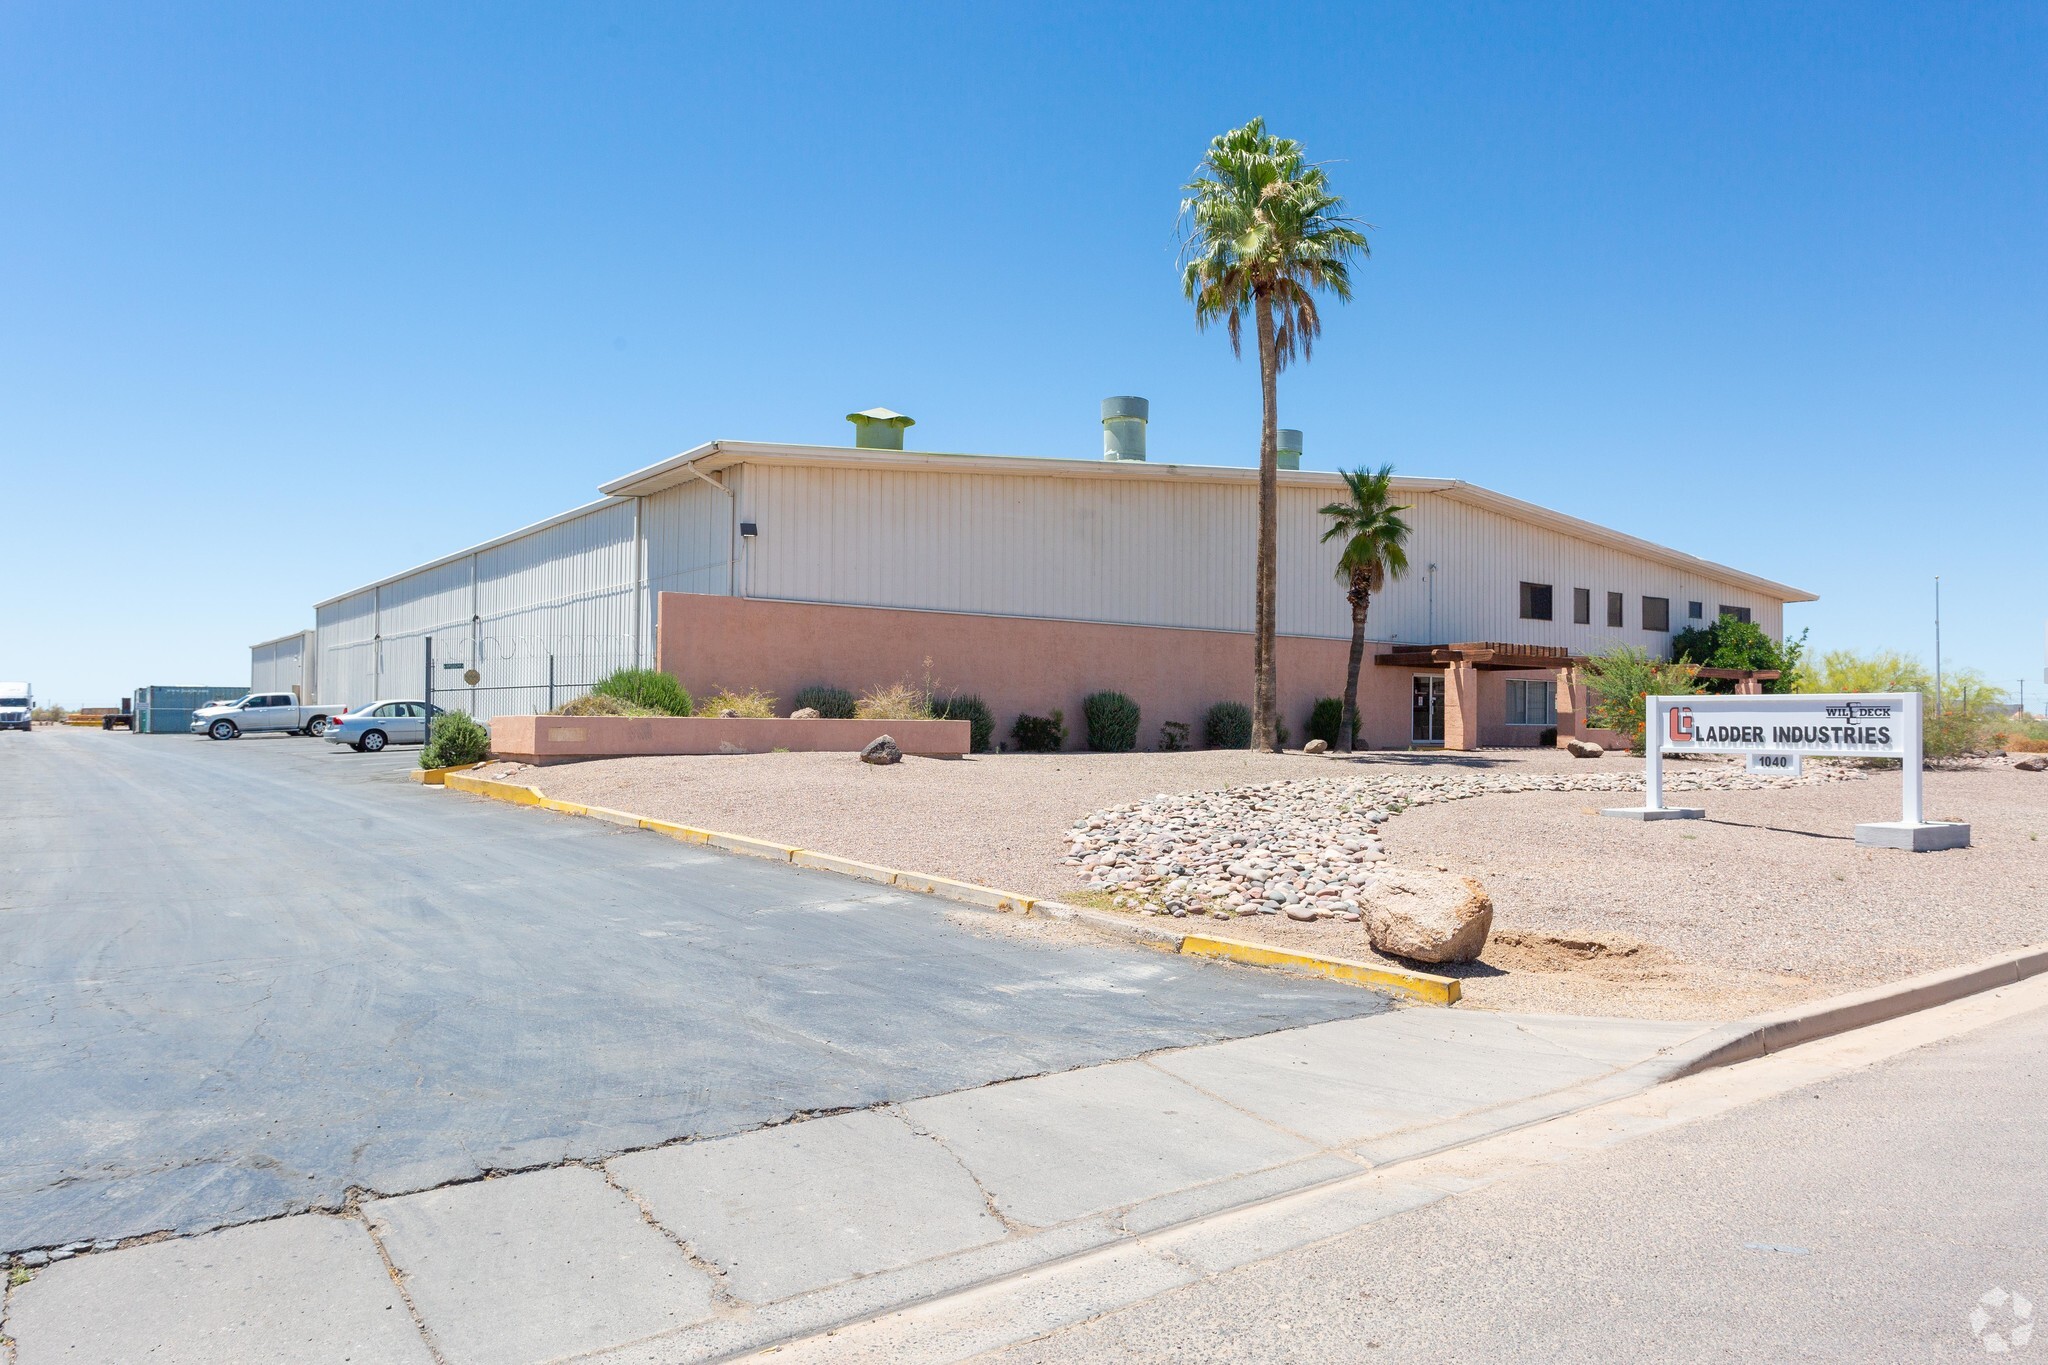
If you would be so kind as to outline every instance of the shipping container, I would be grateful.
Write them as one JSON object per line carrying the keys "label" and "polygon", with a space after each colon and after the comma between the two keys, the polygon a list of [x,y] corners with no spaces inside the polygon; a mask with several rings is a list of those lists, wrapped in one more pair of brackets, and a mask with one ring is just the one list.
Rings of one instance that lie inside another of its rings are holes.
{"label": "shipping container", "polygon": [[194,712],[217,701],[232,700],[248,694],[250,689],[243,683],[216,687],[168,685],[141,686],[134,691],[134,728],[135,733],[187,734]]}

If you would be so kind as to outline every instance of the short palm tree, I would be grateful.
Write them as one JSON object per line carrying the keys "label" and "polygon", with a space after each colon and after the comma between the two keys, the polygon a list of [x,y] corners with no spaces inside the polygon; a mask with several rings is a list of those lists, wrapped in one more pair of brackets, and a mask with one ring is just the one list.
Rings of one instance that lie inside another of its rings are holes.
{"label": "short palm tree", "polygon": [[1355,749],[1357,738],[1357,696],[1371,595],[1404,573],[1409,565],[1404,545],[1411,527],[1398,515],[1408,507],[1391,503],[1392,465],[1384,465],[1375,473],[1363,469],[1342,472],[1349,496],[1319,509],[1330,522],[1321,539],[1324,543],[1340,538],[1344,540],[1335,575],[1346,584],[1352,617],[1352,635],[1343,700],[1347,750]]}
{"label": "short palm tree", "polygon": [[1361,224],[1346,216],[1342,199],[1330,191],[1323,169],[1308,162],[1299,143],[1268,134],[1261,118],[1214,138],[1195,178],[1182,188],[1183,284],[1200,328],[1224,320],[1234,352],[1241,354],[1241,323],[1250,315],[1258,341],[1263,412],[1259,460],[1257,565],[1255,579],[1253,749],[1278,749],[1275,661],[1277,532],[1277,374],[1298,354],[1306,361],[1322,328],[1315,295],[1325,289],[1341,301],[1350,299],[1350,260],[1370,254]]}

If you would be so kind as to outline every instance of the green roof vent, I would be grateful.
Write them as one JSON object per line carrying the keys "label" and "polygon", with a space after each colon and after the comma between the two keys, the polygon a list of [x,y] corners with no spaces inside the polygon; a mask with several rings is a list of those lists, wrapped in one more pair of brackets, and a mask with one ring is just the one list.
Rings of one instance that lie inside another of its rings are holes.
{"label": "green roof vent", "polygon": [[913,419],[885,408],[879,407],[847,414],[847,420],[856,427],[855,448],[901,451],[904,447],[904,429],[915,424]]}
{"label": "green roof vent", "polygon": [[1301,466],[1303,435],[1299,429],[1279,429],[1276,434],[1277,467],[1282,470],[1299,470]]}

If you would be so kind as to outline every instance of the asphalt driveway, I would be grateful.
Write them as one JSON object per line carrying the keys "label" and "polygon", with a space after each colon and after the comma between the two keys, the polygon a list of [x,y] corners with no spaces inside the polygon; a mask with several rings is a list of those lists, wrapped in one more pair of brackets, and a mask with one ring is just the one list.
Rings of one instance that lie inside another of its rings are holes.
{"label": "asphalt driveway", "polygon": [[188,737],[41,729],[0,735],[0,1252],[168,1230],[184,1232],[344,1202],[352,1191],[397,1194],[483,1173],[591,1157],[1205,1042],[1374,1012],[1385,1002],[1357,989],[1113,946],[1056,946],[975,933],[948,922],[944,904],[806,870],[681,845],[648,833],[422,789],[404,779],[416,750],[366,757],[312,740],[260,736],[224,744]]}

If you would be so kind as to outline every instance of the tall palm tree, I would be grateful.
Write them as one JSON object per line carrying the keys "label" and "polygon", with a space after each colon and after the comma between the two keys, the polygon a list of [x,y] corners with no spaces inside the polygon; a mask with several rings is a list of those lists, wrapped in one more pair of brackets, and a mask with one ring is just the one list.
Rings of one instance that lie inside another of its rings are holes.
{"label": "tall palm tree", "polygon": [[1346,751],[1355,749],[1357,738],[1357,692],[1366,637],[1366,626],[1371,595],[1409,568],[1404,545],[1411,527],[1398,515],[1408,507],[1390,503],[1393,468],[1389,463],[1373,473],[1363,469],[1342,472],[1349,496],[1319,509],[1330,522],[1321,539],[1324,543],[1342,537],[1345,541],[1336,570],[1338,580],[1346,583],[1352,618],[1352,635],[1343,700],[1343,715],[1347,726]]}
{"label": "tall palm tree", "polygon": [[1343,200],[1330,191],[1323,169],[1308,162],[1299,143],[1267,134],[1262,118],[1214,138],[1194,178],[1184,186],[1181,208],[1183,284],[1201,329],[1224,320],[1234,352],[1241,355],[1241,323],[1250,315],[1258,341],[1263,415],[1259,460],[1258,539],[1255,585],[1253,749],[1278,749],[1275,664],[1277,531],[1277,375],[1298,353],[1305,362],[1322,327],[1314,295],[1324,289],[1341,301],[1350,299],[1350,260],[1370,255],[1362,224],[1345,215]]}

